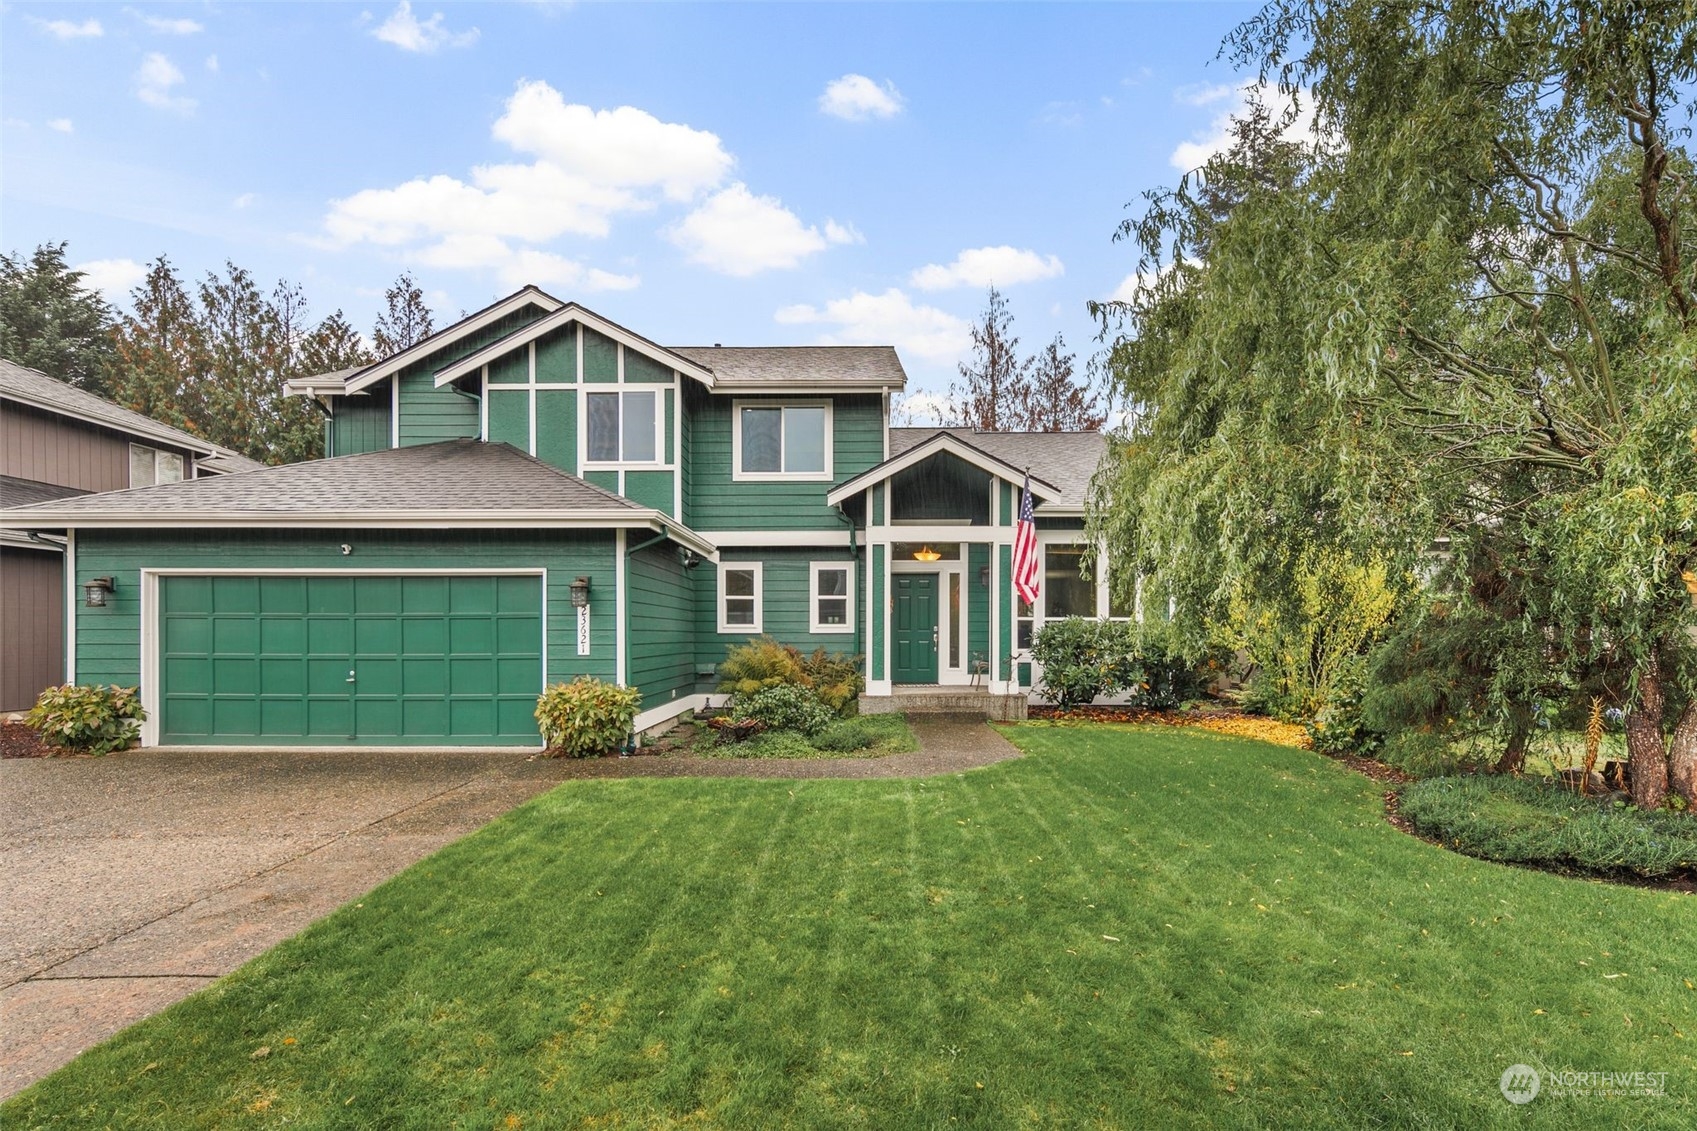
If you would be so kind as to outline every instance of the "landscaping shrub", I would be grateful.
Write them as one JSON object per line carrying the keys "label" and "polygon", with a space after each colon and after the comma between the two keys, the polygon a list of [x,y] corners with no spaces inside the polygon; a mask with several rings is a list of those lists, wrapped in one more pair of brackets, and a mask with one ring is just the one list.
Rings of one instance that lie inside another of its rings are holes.
{"label": "landscaping shrub", "polygon": [[1043,666],[1040,694],[1063,711],[1091,703],[1101,697],[1129,691],[1131,705],[1151,709],[1169,709],[1202,691],[1205,684],[1198,665],[1176,651],[1166,624],[1138,625],[1134,623],[1071,617],[1043,625],[1033,640],[1031,657]]}
{"label": "landscaping shrub", "polygon": [[725,659],[719,666],[719,690],[739,694],[750,694],[763,688],[786,684],[804,684],[806,680],[797,651],[766,635],[729,648]]}
{"label": "landscaping shrub", "polygon": [[1306,726],[1314,750],[1329,754],[1355,754],[1365,757],[1376,757],[1385,744],[1385,735],[1369,727],[1364,720],[1362,711],[1364,662],[1358,659],[1338,675],[1329,701]]}
{"label": "landscaping shrub", "polygon": [[568,757],[593,757],[613,751],[628,742],[641,699],[638,690],[604,682],[588,676],[581,676],[569,683],[558,683],[547,688],[539,698],[535,712],[546,746]]}
{"label": "landscaping shrub", "polygon": [[1412,730],[1396,733],[1387,738],[1377,755],[1378,760],[1402,770],[1418,778],[1429,778],[1469,772],[1479,768],[1478,763],[1466,754],[1465,747],[1452,743],[1444,733]]}
{"label": "landscaping shrub", "polygon": [[739,693],[733,697],[728,711],[736,719],[752,719],[764,723],[769,730],[787,730],[810,736],[817,734],[832,723],[836,715],[810,688],[797,684],[777,684],[748,693]]}
{"label": "landscaping shrub", "polygon": [[146,718],[136,687],[123,688],[115,685],[67,685],[44,689],[33,708],[23,716],[23,722],[48,744],[90,754],[104,754],[126,748],[135,735],[135,725]]}
{"label": "landscaping shrub", "polygon": [[840,714],[846,713],[865,687],[861,670],[861,657],[844,653],[827,653],[824,648],[818,648],[811,654],[801,659],[800,664],[804,677],[821,701]]}
{"label": "landscaping shrub", "polygon": [[836,721],[809,741],[816,750],[834,753],[849,753],[877,748],[886,752],[906,751],[916,748],[911,732],[902,716],[893,714],[859,716]]}
{"label": "landscaping shrub", "polygon": [[1560,786],[1519,778],[1494,775],[1433,778],[1406,786],[1401,796],[1400,812],[1422,833],[1468,855],[1505,862],[1538,864],[1602,873],[1626,871],[1650,878],[1697,872],[1697,819],[1668,812],[1643,812],[1607,798],[1584,797]]}

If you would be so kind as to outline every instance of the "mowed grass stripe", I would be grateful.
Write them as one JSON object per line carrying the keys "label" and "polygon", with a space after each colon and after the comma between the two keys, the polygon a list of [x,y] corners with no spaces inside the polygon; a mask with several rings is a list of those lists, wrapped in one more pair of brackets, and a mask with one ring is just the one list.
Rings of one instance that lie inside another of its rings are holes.
{"label": "mowed grass stripe", "polygon": [[[1563,879],[1462,858],[1397,833],[1382,821],[1380,788],[1306,752],[1168,728],[1021,728],[1008,731],[1030,756],[965,775],[908,782],[669,780],[570,783],[431,858],[188,1002],[123,1034],[1,1109],[6,1126],[758,1127],[1689,1126],[1697,1120],[1695,905],[1685,896]],[[1552,1068],[1668,1072],[1662,1099],[1547,1098],[1513,1109],[1497,1092],[1498,1075],[1516,1061]]]}

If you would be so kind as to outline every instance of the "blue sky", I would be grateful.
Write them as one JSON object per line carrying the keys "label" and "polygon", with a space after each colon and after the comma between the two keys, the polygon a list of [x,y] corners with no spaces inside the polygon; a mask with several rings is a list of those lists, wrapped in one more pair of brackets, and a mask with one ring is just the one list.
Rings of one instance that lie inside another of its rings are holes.
{"label": "blue sky", "polygon": [[1006,293],[1025,349],[1032,353],[1060,331],[1082,359],[1098,348],[1083,304],[1127,286],[1135,255],[1110,239],[1127,203],[1201,160],[1218,139],[1246,78],[1215,57],[1222,37],[1254,8],[1245,4],[943,5],[429,4],[8,4],[0,12],[0,244],[10,252],[58,239],[121,306],[143,263],[164,252],[191,278],[231,260],[262,278],[300,283],[316,316],[339,309],[368,330],[385,288],[404,267],[415,271],[442,323],[531,281],[667,344],[891,343],[899,348],[916,393],[946,389],[992,280]]}

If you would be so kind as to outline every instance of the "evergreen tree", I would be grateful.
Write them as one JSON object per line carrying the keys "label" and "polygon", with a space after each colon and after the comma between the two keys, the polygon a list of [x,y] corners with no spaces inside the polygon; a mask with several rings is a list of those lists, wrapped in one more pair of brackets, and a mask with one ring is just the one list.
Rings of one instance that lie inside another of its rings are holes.
{"label": "evergreen tree", "polygon": [[385,294],[385,311],[377,318],[372,337],[373,348],[379,357],[388,357],[415,344],[433,332],[433,316],[416,281],[410,272],[403,272]]}
{"label": "evergreen tree", "polygon": [[972,327],[973,361],[958,365],[961,384],[951,383],[949,399],[953,415],[942,423],[951,426],[965,426],[987,431],[1008,430],[1019,427],[1029,418],[1031,395],[1031,362],[1018,356],[1019,338],[1012,333],[1012,319],[1005,298],[992,286],[981,321]]}
{"label": "evergreen tree", "polygon": [[137,412],[186,431],[199,432],[205,417],[204,392],[200,381],[205,347],[199,312],[181,277],[163,254],[150,263],[144,281],[131,291],[131,311],[122,318],[113,334],[115,356],[109,393],[114,401]]}
{"label": "evergreen tree", "polygon": [[372,353],[358,333],[346,319],[341,310],[337,310],[318,324],[302,343],[300,368],[304,374],[313,375],[338,371],[368,365],[374,360]]}
{"label": "evergreen tree", "polygon": [[0,256],[0,356],[96,394],[104,391],[108,369],[114,360],[113,311],[101,296],[83,285],[84,273],[70,269],[65,260],[66,242],[40,244],[27,260],[17,253]]}

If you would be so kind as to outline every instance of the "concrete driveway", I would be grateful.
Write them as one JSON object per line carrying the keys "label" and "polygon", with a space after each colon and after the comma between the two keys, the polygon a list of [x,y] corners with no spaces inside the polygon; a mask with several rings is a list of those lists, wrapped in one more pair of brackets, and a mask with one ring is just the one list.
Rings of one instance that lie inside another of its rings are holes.
{"label": "concrete driveway", "polygon": [[516,754],[440,752],[235,753],[138,751],[105,758],[0,760],[0,1098],[14,1093],[122,1028],[179,1000],[411,864],[563,779],[565,766]]}

